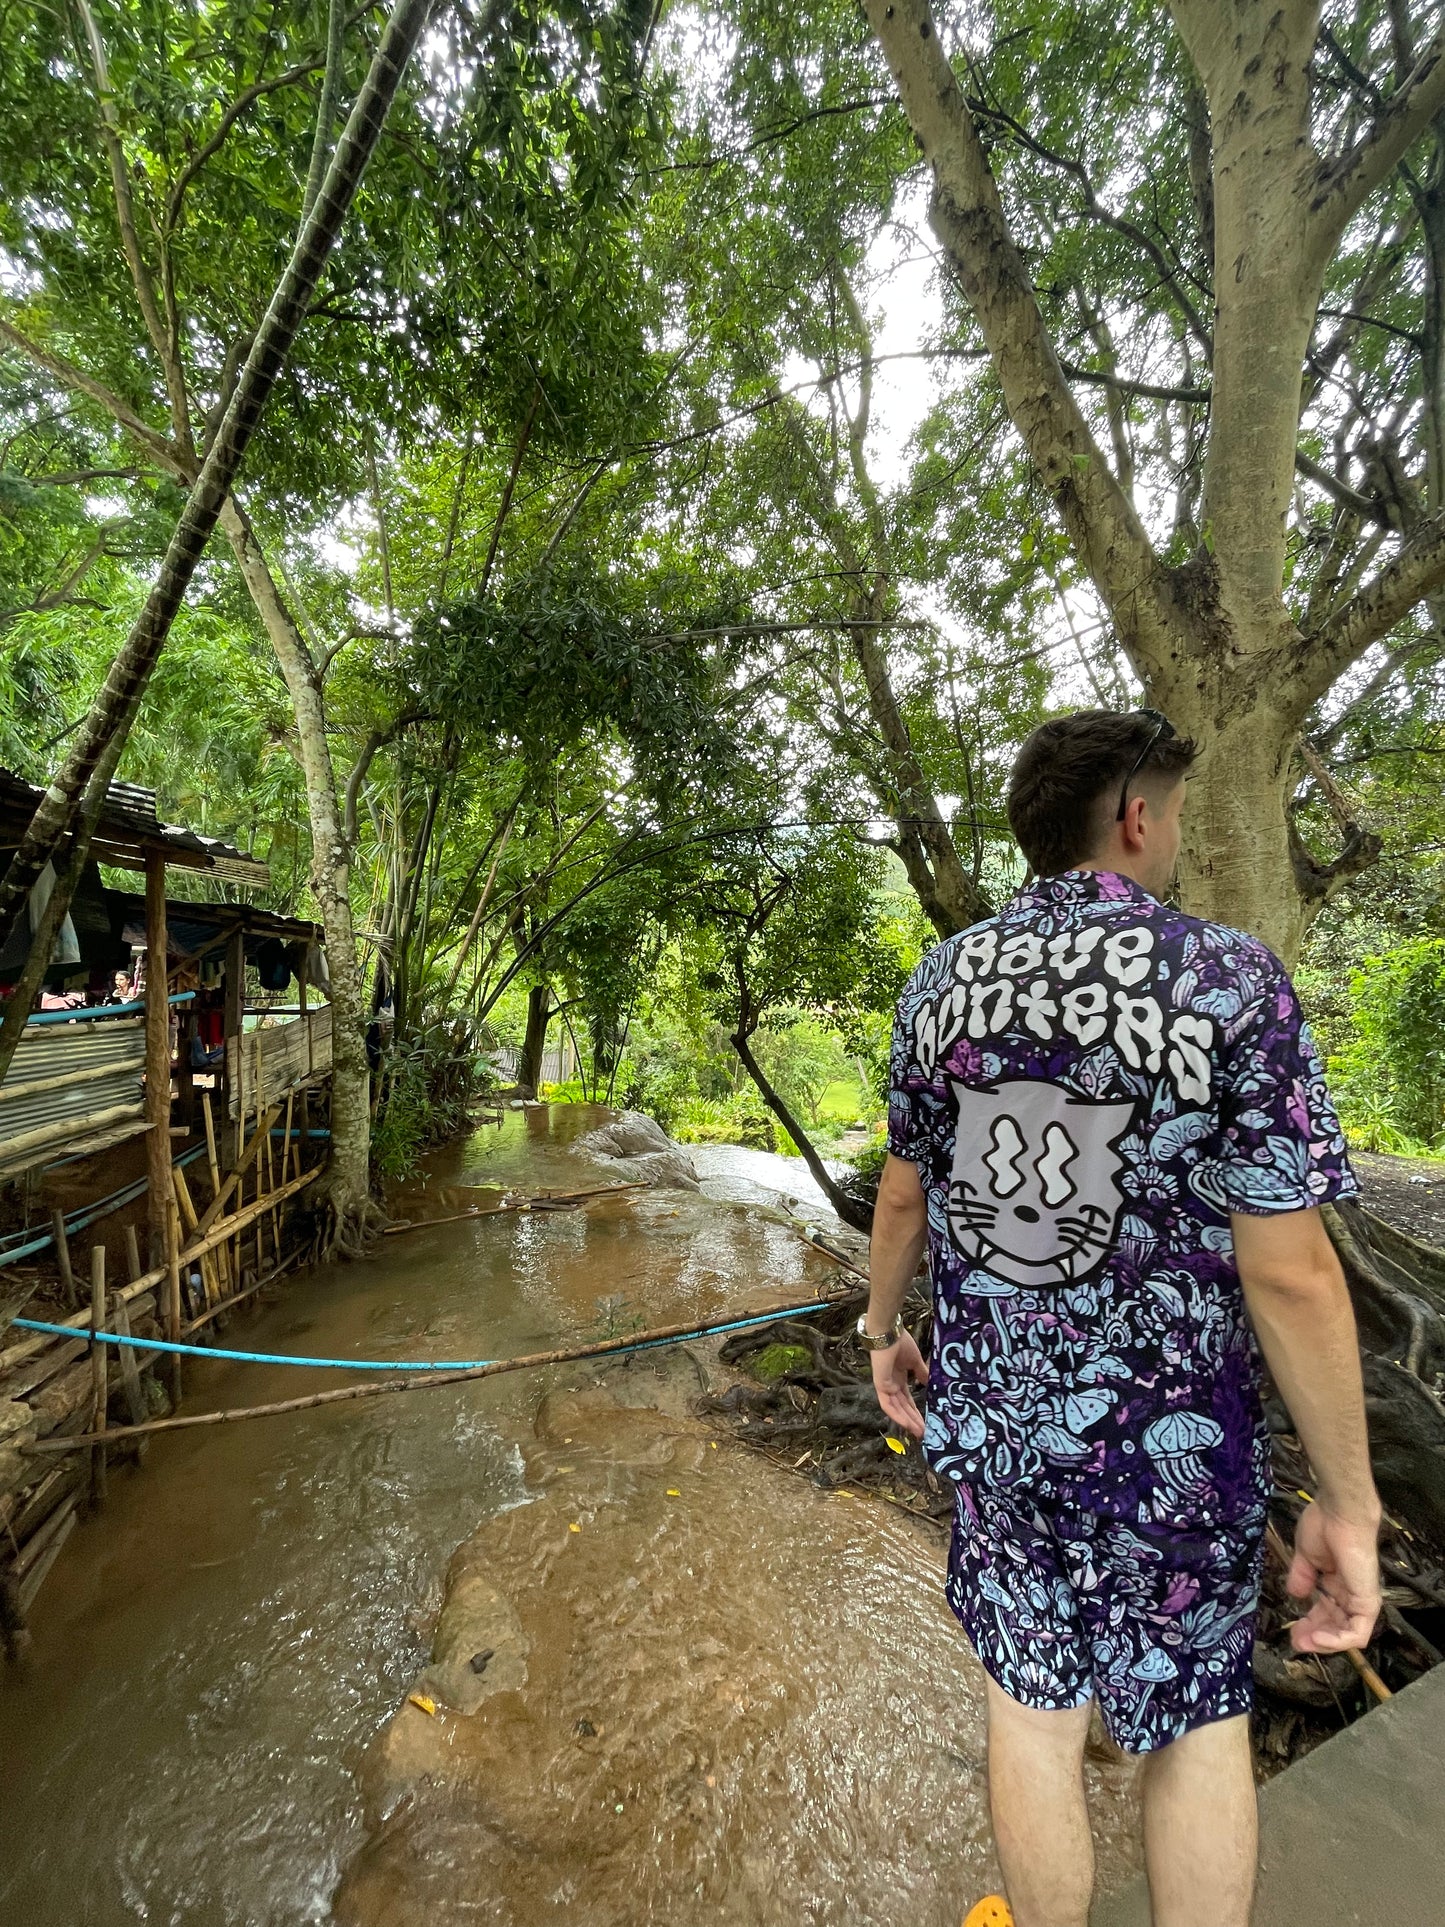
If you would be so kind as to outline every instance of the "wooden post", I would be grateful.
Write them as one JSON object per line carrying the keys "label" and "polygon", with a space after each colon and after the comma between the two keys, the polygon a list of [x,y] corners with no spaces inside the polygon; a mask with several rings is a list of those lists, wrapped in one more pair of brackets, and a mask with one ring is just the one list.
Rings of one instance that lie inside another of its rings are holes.
{"label": "wooden post", "polygon": [[76,1291],[70,1256],[64,1213],[58,1206],[52,1213],[52,1222],[57,1261],[66,1308],[74,1309],[76,1305]]}
{"label": "wooden post", "polygon": [[[164,1315],[165,1336],[169,1343],[181,1342],[182,1326],[179,1256],[180,1244],[178,1211],[172,1196],[166,1218],[166,1245],[165,1260],[167,1268]],[[174,1353],[170,1355],[170,1388],[173,1407],[179,1407],[182,1385],[180,1356]]]}
{"label": "wooden post", "polygon": [[[104,1330],[106,1317],[105,1246],[97,1243],[91,1249],[91,1321],[92,1431],[104,1432],[107,1424],[107,1400],[108,1366],[106,1347],[96,1334]],[[106,1495],[106,1448],[102,1442],[92,1447],[91,1470],[92,1498],[97,1505],[103,1503]]]}
{"label": "wooden post", "polygon": [[242,1042],[245,995],[244,931],[238,925],[228,941],[224,969],[224,1004],[223,1023],[226,1075],[228,1080],[234,1074],[236,1081],[237,1116],[233,1125],[229,1115],[231,1093],[228,1082],[226,1090],[227,1106],[223,1121],[224,1138],[222,1164],[230,1166],[239,1155],[244,1142],[244,1075]]}
{"label": "wooden post", "polygon": [[220,1169],[211,1095],[210,1091],[202,1091],[201,1100],[206,1141],[209,1173],[212,1186],[212,1199],[218,1194],[220,1189]]}
{"label": "wooden post", "polygon": [[[132,1346],[122,1345],[117,1347],[120,1374],[128,1412],[132,1424],[143,1424],[149,1416],[141,1384],[136,1352]],[[131,1336],[128,1310],[123,1296],[117,1293],[112,1295],[112,1325],[117,1334],[126,1337]],[[136,1442],[138,1463],[145,1461],[147,1441],[143,1439]]]}
{"label": "wooden post", "polygon": [[130,1280],[133,1281],[141,1276],[142,1268],[140,1263],[137,1233],[134,1224],[127,1224],[124,1228],[124,1235]]}
{"label": "wooden post", "polygon": [[171,1209],[170,1085],[171,1081],[165,885],[165,851],[151,847],[146,849],[145,892],[146,914],[146,977],[145,1000],[146,1085],[148,1212],[151,1265],[160,1262],[165,1249],[166,1229]]}

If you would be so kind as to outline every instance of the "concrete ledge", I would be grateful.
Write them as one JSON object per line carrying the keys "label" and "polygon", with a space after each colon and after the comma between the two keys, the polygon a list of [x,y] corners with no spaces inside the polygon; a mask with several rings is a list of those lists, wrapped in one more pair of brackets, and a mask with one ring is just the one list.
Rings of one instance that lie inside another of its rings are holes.
{"label": "concrete ledge", "polygon": [[[1445,1667],[1438,1667],[1270,1782],[1261,1793],[1261,1863],[1254,1927],[1425,1927],[1445,1919]],[[1090,1927],[1150,1927],[1147,1890],[1142,1879],[1094,1908]]]}

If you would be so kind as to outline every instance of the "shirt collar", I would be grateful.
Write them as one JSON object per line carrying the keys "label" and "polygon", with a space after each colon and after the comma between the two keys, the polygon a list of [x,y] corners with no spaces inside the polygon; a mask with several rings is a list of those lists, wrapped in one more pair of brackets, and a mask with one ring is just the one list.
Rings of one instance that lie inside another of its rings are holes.
{"label": "shirt collar", "polygon": [[1017,895],[1011,904],[1012,909],[1033,909],[1074,906],[1096,903],[1115,904],[1131,903],[1143,907],[1158,909],[1160,901],[1135,880],[1114,872],[1076,869],[1038,880]]}

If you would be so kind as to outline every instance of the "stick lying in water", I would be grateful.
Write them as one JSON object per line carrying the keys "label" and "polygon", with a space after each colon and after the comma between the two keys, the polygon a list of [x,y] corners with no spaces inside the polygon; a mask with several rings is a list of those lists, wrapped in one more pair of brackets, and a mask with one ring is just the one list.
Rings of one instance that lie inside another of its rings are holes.
{"label": "stick lying in water", "polygon": [[395,1223],[384,1227],[383,1236],[390,1236],[434,1226],[466,1221],[477,1218],[538,1208],[556,1208],[615,1193],[623,1193],[650,1187],[646,1182],[636,1181],[565,1194],[549,1194],[505,1200],[495,1206],[475,1207],[453,1214]]}
{"label": "stick lying in water", "polygon": [[820,1299],[804,1305],[780,1305],[739,1319],[655,1328],[628,1336],[421,1376],[374,1381],[270,1403],[176,1417],[66,1437],[36,1440],[22,1449],[35,1454],[88,1449],[103,1438],[106,1446],[162,1432],[217,1425],[294,1412],[355,1399],[472,1381],[521,1370],[566,1363],[694,1339],[832,1309],[838,1299]]}

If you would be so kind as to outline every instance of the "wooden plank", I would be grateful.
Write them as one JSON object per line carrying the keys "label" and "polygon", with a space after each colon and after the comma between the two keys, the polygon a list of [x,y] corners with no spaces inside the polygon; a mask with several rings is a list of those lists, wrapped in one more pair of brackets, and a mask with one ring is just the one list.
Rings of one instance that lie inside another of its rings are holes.
{"label": "wooden plank", "polygon": [[24,1546],[70,1493],[77,1491],[82,1481],[82,1468],[73,1457],[63,1463],[59,1470],[48,1475],[32,1488],[27,1498],[19,1504],[10,1521],[11,1532],[17,1544]]}

